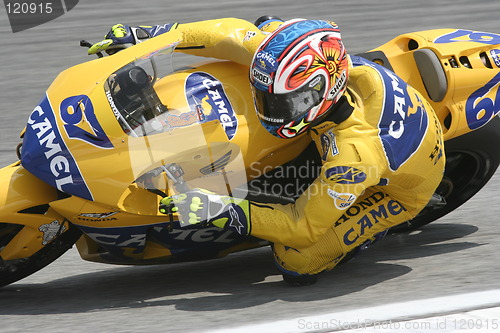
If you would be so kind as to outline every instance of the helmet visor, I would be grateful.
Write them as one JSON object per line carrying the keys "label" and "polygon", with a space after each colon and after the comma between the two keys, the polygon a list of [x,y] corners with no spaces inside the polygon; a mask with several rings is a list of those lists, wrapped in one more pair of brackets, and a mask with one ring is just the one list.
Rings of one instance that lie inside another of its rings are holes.
{"label": "helmet visor", "polygon": [[304,87],[288,93],[280,94],[272,93],[255,88],[254,89],[254,96],[259,118],[266,123],[275,125],[280,124],[286,124],[301,118],[314,107],[320,104],[323,99],[324,85],[322,84],[320,89],[306,85]]}

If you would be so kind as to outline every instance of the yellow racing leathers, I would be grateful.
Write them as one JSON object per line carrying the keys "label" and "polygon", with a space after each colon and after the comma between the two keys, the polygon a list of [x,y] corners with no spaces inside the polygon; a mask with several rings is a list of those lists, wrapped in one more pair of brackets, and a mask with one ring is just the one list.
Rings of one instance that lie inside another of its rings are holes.
{"label": "yellow racing leathers", "polygon": [[[282,270],[289,273],[312,274],[331,269],[353,250],[372,241],[390,227],[411,219],[425,207],[442,178],[445,161],[441,127],[429,103],[415,90],[394,74],[382,67],[365,61],[358,57],[352,57],[354,66],[351,70],[345,98],[329,118],[313,129],[310,133],[323,160],[321,174],[293,205],[260,205],[251,208],[252,235],[273,241],[276,262]],[[335,123],[335,111],[348,117]]]}
{"label": "yellow racing leathers", "polygon": [[176,51],[206,57],[211,57],[221,59],[230,60],[243,65],[250,66],[253,57],[256,50],[260,44],[269,33],[258,29],[255,25],[245,20],[233,18],[224,18],[197,22],[178,24],[175,28],[181,32],[183,37],[181,43],[176,47]]}
{"label": "yellow racing leathers", "polygon": [[[445,161],[441,128],[430,104],[415,90],[391,72],[380,66],[366,61],[358,57],[351,57],[351,70],[346,93],[327,118],[309,132],[323,160],[320,175],[295,203],[286,205],[252,203],[250,210],[251,225],[250,234],[272,242],[276,261],[282,271],[294,274],[314,274],[331,269],[349,253],[374,239],[390,227],[411,219],[419,213],[428,202],[442,178]],[[246,21],[235,19],[221,19],[177,25],[183,34],[183,41],[176,50],[197,55],[233,60],[245,65],[250,65],[254,52],[267,34]]]}

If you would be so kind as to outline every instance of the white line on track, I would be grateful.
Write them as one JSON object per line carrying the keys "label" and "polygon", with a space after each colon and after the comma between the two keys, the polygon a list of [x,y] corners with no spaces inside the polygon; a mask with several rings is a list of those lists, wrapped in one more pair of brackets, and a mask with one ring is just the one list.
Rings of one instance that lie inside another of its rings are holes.
{"label": "white line on track", "polygon": [[353,310],[309,316],[300,317],[272,322],[230,328],[216,331],[218,333],[272,332],[277,333],[302,332],[345,332],[350,331],[403,332],[445,332],[458,331],[461,325],[467,332],[474,331],[491,331],[500,332],[500,289],[486,291],[389,304]]}

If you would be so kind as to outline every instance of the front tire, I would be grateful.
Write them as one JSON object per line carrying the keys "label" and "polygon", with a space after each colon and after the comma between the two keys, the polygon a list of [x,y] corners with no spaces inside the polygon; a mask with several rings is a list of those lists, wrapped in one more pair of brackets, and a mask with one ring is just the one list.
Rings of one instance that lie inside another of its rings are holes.
{"label": "front tire", "polygon": [[[60,235],[30,257],[20,259],[5,261],[0,257],[0,287],[2,287],[22,279],[38,271],[53,262],[73,246],[73,245],[80,237],[82,233],[78,228],[70,224],[69,229]],[[1,229],[4,231],[9,230],[13,232],[17,232],[20,230],[18,225],[12,224],[1,223]]]}

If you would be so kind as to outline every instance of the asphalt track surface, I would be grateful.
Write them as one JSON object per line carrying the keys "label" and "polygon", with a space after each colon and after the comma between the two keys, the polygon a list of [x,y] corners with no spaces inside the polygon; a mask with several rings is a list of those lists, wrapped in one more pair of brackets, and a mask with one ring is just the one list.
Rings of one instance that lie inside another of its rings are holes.
{"label": "asphalt track surface", "polygon": [[[283,321],[295,323],[290,331],[314,331],[314,325],[301,319],[328,313],[338,314],[329,319],[342,323],[342,312],[362,322],[375,319],[366,309],[384,309],[389,312],[388,304],[413,304],[422,311],[435,297],[451,303],[438,313],[444,313],[481,308],[478,304],[469,309],[453,310],[461,301],[450,296],[494,294],[500,287],[500,261],[498,257],[500,246],[500,171],[476,197],[459,209],[416,233],[390,236],[355,260],[323,276],[316,285],[305,288],[292,288],[283,283],[272,264],[270,249],[264,248],[234,255],[215,261],[164,266],[132,267],[105,265],[81,261],[75,249],[71,250],[53,264],[28,278],[0,290],[0,332],[124,332],[139,331],[162,332],[193,332],[224,329]],[[351,53],[366,51],[383,43],[400,33],[437,28],[461,28],[500,33],[498,1],[431,0],[419,1],[394,0],[322,1],[264,1],[220,0],[213,3],[202,1],[108,1],[82,0],[73,10],[55,20],[27,31],[12,34],[4,8],[0,9],[0,164],[4,166],[16,160],[14,149],[20,130],[50,83],[62,69],[89,59],[77,43],[83,38],[97,42],[114,23],[151,24],[175,21],[184,22],[223,17],[236,17],[251,20],[265,14],[277,15],[286,19],[295,17],[333,19],[341,26],[345,43]],[[273,326],[255,326],[254,331],[274,332]],[[498,312],[492,311],[487,316],[492,329],[494,317],[499,318]]]}

